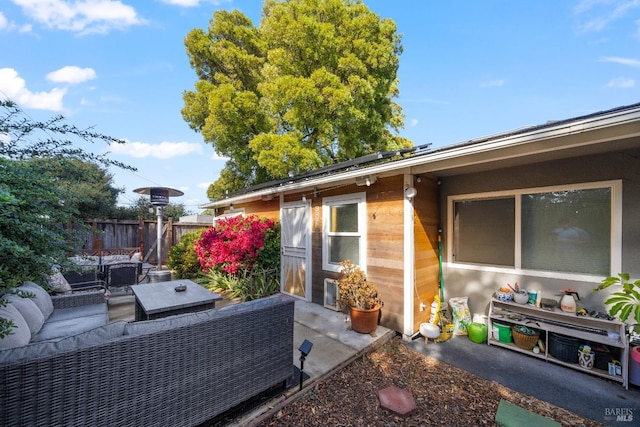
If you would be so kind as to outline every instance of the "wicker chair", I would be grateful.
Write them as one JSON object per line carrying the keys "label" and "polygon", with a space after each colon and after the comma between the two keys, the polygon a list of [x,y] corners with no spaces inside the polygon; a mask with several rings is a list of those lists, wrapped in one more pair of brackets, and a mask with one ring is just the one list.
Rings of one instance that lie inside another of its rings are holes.
{"label": "wicker chair", "polygon": [[120,262],[104,266],[105,276],[107,289],[112,290],[111,288],[119,288],[124,287],[126,291],[131,286],[138,284],[139,270],[140,263],[134,262]]}

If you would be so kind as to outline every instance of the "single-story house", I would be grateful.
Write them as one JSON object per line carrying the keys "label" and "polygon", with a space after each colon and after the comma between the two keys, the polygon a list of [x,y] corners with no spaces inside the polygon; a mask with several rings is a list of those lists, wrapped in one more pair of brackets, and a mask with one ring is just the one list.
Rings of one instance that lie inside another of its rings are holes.
{"label": "single-story house", "polygon": [[441,255],[445,299],[466,295],[471,313],[485,314],[494,291],[510,282],[558,299],[560,290],[571,288],[578,291],[582,305],[603,310],[604,292],[590,293],[604,277],[622,272],[640,277],[640,103],[574,118],[542,124],[435,149],[424,146],[393,153],[379,153],[288,178],[248,188],[201,207],[215,209],[217,217],[257,214],[282,221],[282,291],[304,300],[334,306],[335,290],[332,280],[338,277],[340,260],[351,259],[365,270],[369,280],[377,284],[384,302],[381,323],[409,337],[419,330],[420,323],[428,321],[433,297],[439,293]]}

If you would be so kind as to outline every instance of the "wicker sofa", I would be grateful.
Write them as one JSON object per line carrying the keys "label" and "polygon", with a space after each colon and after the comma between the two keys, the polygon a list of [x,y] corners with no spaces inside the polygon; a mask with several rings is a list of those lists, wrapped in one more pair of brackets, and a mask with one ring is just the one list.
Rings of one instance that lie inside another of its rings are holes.
{"label": "wicker sofa", "polygon": [[55,425],[130,426],[191,426],[198,425],[274,386],[287,383],[293,375],[293,333],[294,301],[282,294],[217,309],[147,321],[129,323],[120,321],[57,341],[29,344],[42,347],[28,356],[22,349],[0,350],[0,425],[50,426]]}

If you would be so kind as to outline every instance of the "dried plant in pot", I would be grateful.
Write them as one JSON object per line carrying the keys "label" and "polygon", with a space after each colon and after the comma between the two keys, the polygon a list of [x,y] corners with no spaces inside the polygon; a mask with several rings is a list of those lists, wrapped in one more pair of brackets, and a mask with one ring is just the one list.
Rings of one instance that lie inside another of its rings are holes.
{"label": "dried plant in pot", "polygon": [[340,263],[341,267],[340,277],[338,281],[339,296],[338,301],[341,307],[348,307],[351,317],[352,329],[357,332],[364,333],[371,333],[375,331],[377,327],[380,311],[383,304],[378,294],[377,286],[371,282],[367,281],[366,275],[358,266],[351,263],[349,259]]}

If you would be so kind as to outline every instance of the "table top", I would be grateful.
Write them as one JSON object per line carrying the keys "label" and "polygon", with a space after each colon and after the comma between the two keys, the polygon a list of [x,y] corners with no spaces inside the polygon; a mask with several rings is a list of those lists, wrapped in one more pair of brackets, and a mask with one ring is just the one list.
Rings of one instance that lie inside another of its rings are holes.
{"label": "table top", "polygon": [[[211,303],[222,300],[221,296],[204,288],[191,280],[182,279],[173,281],[145,284],[141,284],[131,287],[137,301],[142,307],[146,314],[151,314]],[[175,291],[176,286],[186,285],[187,290],[180,292]]]}

